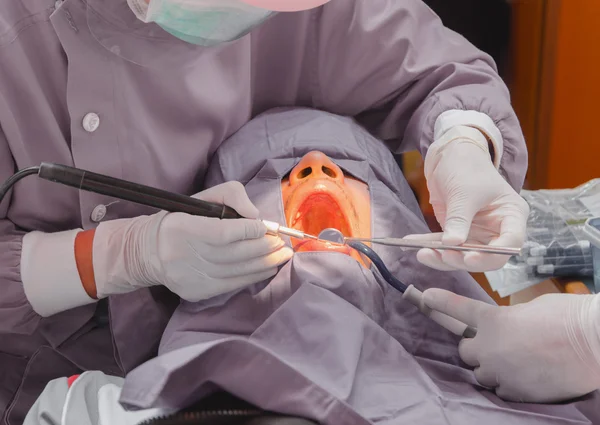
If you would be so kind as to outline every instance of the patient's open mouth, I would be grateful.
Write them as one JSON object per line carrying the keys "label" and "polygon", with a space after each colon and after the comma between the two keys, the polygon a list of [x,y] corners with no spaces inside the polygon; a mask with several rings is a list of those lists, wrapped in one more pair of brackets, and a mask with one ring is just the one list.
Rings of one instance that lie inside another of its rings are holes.
{"label": "patient's open mouth", "polygon": [[[334,197],[327,193],[323,192],[317,192],[311,194],[303,201],[295,215],[291,220],[291,227],[312,235],[318,235],[323,230],[327,228],[334,228],[340,230],[344,236],[352,236],[352,228],[347,217],[339,204]],[[349,247],[322,241],[304,240],[296,244],[294,248],[296,252],[309,251],[330,251],[339,252],[350,254],[351,250]]]}

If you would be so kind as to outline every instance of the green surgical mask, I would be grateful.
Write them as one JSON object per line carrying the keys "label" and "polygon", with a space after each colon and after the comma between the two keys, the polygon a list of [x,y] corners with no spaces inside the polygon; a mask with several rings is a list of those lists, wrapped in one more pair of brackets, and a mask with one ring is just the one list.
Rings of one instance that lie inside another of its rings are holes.
{"label": "green surgical mask", "polygon": [[151,0],[149,5],[143,0],[127,0],[130,7],[139,19],[145,22],[154,22],[174,36],[189,43],[202,46],[210,46],[239,39],[261,24],[276,13],[270,11],[251,6],[236,0]]}

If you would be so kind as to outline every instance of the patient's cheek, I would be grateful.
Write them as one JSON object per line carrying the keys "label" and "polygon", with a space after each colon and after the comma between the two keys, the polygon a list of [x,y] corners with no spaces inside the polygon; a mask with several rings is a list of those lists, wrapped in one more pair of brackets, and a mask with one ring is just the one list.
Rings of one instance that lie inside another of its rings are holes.
{"label": "patient's cheek", "polygon": [[281,186],[280,184],[281,190],[284,207],[286,206],[289,196],[291,190],[288,177],[281,180]]}
{"label": "patient's cheek", "polygon": [[351,178],[347,178],[345,186],[346,186],[350,195],[353,199],[353,203],[355,208],[370,212],[370,193],[368,187],[368,185],[358,180]]}
{"label": "patient's cheek", "polygon": [[368,185],[360,181],[349,178],[346,181],[346,185],[349,193],[353,200],[353,204],[358,217],[358,223],[360,230],[360,237],[371,238],[371,199]]}

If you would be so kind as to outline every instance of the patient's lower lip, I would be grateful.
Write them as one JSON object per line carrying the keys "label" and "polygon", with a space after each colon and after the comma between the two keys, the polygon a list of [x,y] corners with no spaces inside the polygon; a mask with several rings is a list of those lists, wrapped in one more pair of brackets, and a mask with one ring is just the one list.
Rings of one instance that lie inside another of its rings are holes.
{"label": "patient's lower lip", "polygon": [[296,245],[295,249],[297,252],[308,251],[319,251],[338,252],[343,253],[349,255],[351,254],[351,248],[346,245],[333,244],[325,241],[305,240]]}

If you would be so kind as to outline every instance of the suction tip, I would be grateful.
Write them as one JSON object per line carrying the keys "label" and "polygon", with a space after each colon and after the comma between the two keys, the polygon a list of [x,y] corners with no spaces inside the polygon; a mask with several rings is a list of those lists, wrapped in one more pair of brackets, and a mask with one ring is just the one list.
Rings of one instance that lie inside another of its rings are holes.
{"label": "suction tip", "polygon": [[333,228],[327,228],[319,232],[318,239],[339,244],[344,244],[345,238],[341,232],[337,229]]}

